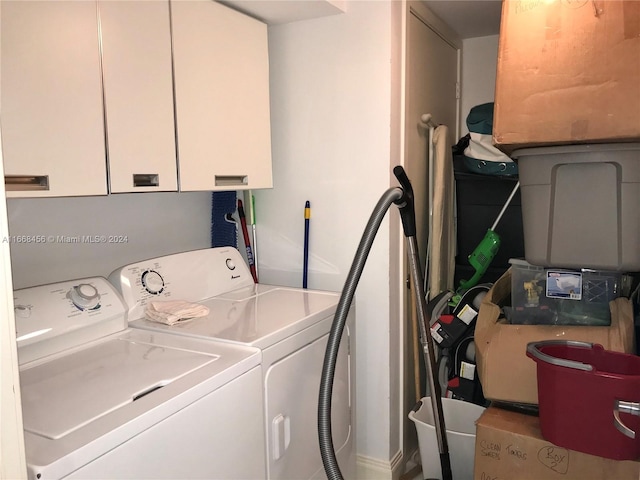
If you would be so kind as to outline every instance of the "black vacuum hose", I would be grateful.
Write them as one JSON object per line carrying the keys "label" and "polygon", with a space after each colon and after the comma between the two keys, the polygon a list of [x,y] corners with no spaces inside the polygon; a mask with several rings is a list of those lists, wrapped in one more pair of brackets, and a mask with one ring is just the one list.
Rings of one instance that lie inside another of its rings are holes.
{"label": "black vacuum hose", "polygon": [[332,437],[331,422],[331,404],[333,383],[337,358],[342,335],[354,294],[376,234],[383,219],[391,204],[400,202],[404,195],[404,191],[397,187],[388,189],[378,202],[367,224],[341,294],[330,332],[324,359],[320,385],[318,408],[318,430],[320,451],[326,475],[329,480],[344,480],[337,461]]}

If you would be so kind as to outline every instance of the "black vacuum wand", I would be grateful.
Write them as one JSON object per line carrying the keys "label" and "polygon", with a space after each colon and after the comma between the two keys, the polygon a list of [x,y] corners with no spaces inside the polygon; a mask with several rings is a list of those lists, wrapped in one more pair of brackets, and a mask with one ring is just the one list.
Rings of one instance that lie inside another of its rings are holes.
{"label": "black vacuum wand", "polygon": [[325,471],[329,480],[343,480],[336,457],[331,432],[331,399],[335,369],[340,342],[353,296],[377,231],[388,209],[393,203],[399,208],[404,232],[407,242],[409,263],[413,285],[416,290],[417,312],[420,329],[421,342],[424,354],[442,472],[442,480],[452,480],[452,476],[440,389],[434,347],[429,328],[430,320],[427,310],[423,276],[420,265],[416,239],[416,227],[413,190],[404,169],[400,166],[396,166],[393,172],[401,186],[387,190],[378,202],[367,224],[341,294],[329,336],[324,360],[320,386],[318,408],[318,430],[320,451]]}

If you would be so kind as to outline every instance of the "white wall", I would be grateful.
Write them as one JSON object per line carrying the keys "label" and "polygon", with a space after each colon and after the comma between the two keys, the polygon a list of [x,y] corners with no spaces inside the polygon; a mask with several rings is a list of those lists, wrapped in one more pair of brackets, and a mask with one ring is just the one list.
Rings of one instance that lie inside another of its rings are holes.
{"label": "white wall", "polygon": [[[211,192],[179,193],[149,192],[140,194],[123,194],[95,197],[18,199],[7,199],[13,279],[15,289],[36,285],[90,276],[106,276],[119,266],[152,257],[194,249],[210,247]],[[66,243],[59,237],[96,236],[117,236],[116,242],[82,243]],[[19,243],[12,237],[41,236],[46,240],[42,243]]]}
{"label": "white wall", "polygon": [[466,118],[471,108],[477,105],[494,101],[495,95],[496,73],[498,49],[498,35],[480,37],[463,40],[463,44],[461,80],[461,136],[467,135],[468,131],[466,124]]}
{"label": "white wall", "polygon": [[[365,226],[377,201],[390,186],[391,11],[389,2],[353,1],[347,3],[346,13],[332,17],[269,27],[274,190],[255,192],[256,198],[260,281],[301,287],[304,224],[303,215],[305,200],[311,201],[309,288],[338,291],[342,288]],[[362,456],[387,461],[398,449],[398,434],[391,437],[390,422],[397,427],[398,413],[389,409],[400,393],[390,390],[390,377],[397,378],[399,371],[390,371],[390,355],[397,369],[397,351],[390,352],[389,329],[399,329],[399,319],[389,319],[389,229],[387,216],[376,238],[356,293],[357,367],[357,449]]]}

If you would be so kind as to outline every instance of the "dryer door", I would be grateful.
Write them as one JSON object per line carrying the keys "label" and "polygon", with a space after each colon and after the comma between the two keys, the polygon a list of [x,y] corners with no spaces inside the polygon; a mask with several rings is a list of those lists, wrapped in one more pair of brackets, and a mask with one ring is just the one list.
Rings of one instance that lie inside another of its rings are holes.
{"label": "dryer door", "polygon": [[[325,335],[271,365],[265,377],[265,397],[267,417],[268,473],[270,479],[311,479],[322,467],[317,431],[317,410],[320,379],[328,335]],[[349,336],[346,328],[338,354],[332,400],[332,430],[334,446],[338,453],[351,443],[352,429],[349,357]]]}

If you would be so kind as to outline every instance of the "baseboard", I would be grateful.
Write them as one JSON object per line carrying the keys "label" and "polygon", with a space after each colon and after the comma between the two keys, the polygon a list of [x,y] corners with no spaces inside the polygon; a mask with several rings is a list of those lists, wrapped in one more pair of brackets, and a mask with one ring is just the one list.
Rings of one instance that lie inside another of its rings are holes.
{"label": "baseboard", "polygon": [[403,472],[404,466],[402,451],[398,451],[392,459],[387,461],[361,455],[357,455],[356,461],[357,469],[357,478],[365,480],[397,480]]}
{"label": "baseboard", "polygon": [[420,461],[419,450],[416,448],[411,454],[407,455],[402,475],[400,476],[398,480],[413,480],[419,477],[422,471],[422,467]]}

